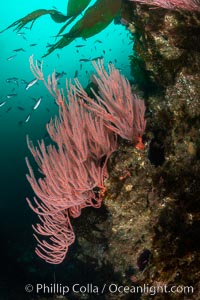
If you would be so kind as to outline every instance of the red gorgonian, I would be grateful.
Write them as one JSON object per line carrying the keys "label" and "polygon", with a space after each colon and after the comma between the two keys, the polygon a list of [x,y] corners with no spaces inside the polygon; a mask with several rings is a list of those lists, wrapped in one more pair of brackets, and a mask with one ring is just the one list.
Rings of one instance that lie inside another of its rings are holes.
{"label": "red gorgonian", "polygon": [[[56,100],[59,107],[59,116],[47,123],[47,130],[54,144],[46,147],[43,140],[35,147],[27,136],[27,143],[43,177],[36,179],[27,157],[26,161],[29,171],[27,178],[35,193],[34,201],[27,200],[30,207],[39,217],[41,223],[36,224],[33,228],[38,235],[34,234],[38,244],[35,252],[47,262],[54,264],[60,264],[65,257],[69,246],[74,242],[75,236],[69,217],[75,218],[80,216],[82,209],[89,206],[100,207],[104,188],[104,180],[108,175],[106,163],[109,157],[117,149],[117,135],[134,143],[138,149],[143,149],[142,138],[146,124],[144,117],[145,109],[144,101],[132,92],[129,82],[113,65],[109,65],[107,73],[101,60],[93,64],[97,72],[93,79],[98,87],[99,93],[92,91],[94,98],[88,96],[76,78],[75,85],[66,81],[66,93],[62,89],[58,89],[55,72],[45,80],[41,66],[33,63],[33,57],[30,57],[30,68],[37,79],[42,80],[49,91]],[[42,241],[37,235],[43,236]]]}

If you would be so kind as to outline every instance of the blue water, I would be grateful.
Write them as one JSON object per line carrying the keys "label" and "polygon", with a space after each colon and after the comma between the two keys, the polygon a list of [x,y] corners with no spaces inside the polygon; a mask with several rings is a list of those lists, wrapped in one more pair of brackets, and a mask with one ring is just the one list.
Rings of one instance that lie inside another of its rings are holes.
{"label": "blue water", "polygon": [[[0,57],[1,71],[0,85],[2,102],[9,93],[15,93],[18,95],[7,101],[6,105],[0,108],[0,114],[5,123],[12,115],[12,121],[24,121],[29,113],[32,115],[26,127],[30,130],[29,125],[33,127],[44,124],[48,121],[49,115],[46,111],[47,107],[53,114],[55,112],[54,101],[45,89],[41,82],[26,92],[25,85],[20,83],[19,86],[12,83],[6,83],[6,78],[15,77],[28,81],[32,80],[33,76],[29,68],[29,57],[33,54],[35,59],[41,60],[42,55],[47,52],[46,43],[56,43],[55,36],[63,24],[54,23],[48,14],[36,20],[31,30],[27,29],[21,29],[22,35],[15,33],[11,28],[0,35],[0,49],[1,53]],[[113,22],[102,32],[86,40],[81,39],[77,39],[68,46],[60,50],[57,50],[43,60],[43,67],[46,77],[54,71],[60,72],[64,71],[68,79],[74,77],[76,72],[81,83],[86,86],[90,79],[90,74],[94,71],[91,62],[81,63],[80,59],[86,58],[91,59],[95,57],[104,56],[105,65],[112,61],[117,68],[121,69],[125,76],[130,77],[130,71],[128,57],[131,53],[132,49],[132,44],[130,38],[130,33],[121,25],[115,25]],[[65,1],[41,1],[32,1],[28,3],[21,2],[13,0],[4,4],[0,12],[1,24],[1,29],[3,29],[18,19],[35,10],[41,8],[52,9],[53,5],[60,11],[66,13],[66,5]],[[30,97],[38,98],[43,95],[43,100],[38,110],[32,114],[33,101]],[[23,48],[26,52],[14,52],[13,50],[19,48]],[[26,111],[18,111],[17,106],[22,106]],[[7,60],[7,58],[14,55],[17,55],[11,60]],[[85,47],[79,48],[75,47],[81,44]],[[38,44],[33,47],[29,45],[34,43]],[[64,84],[64,77],[59,83]],[[12,109],[5,114],[10,106]],[[103,41],[99,44],[97,40]],[[40,118],[40,124],[37,123]]]}
{"label": "blue water", "polygon": [[[0,102],[6,102],[0,109],[0,167],[1,175],[0,214],[1,242],[3,246],[1,256],[7,271],[0,272],[10,279],[15,264],[17,269],[25,254],[25,250],[29,249],[35,260],[34,247],[35,242],[32,237],[31,223],[35,223],[35,217],[25,201],[26,196],[32,198],[33,193],[25,177],[27,170],[24,160],[25,156],[31,156],[27,148],[26,137],[27,133],[33,141],[43,138],[46,133],[46,124],[58,111],[54,100],[41,82],[26,90],[21,80],[31,81],[34,77],[29,68],[29,56],[34,54],[34,59],[41,60],[42,55],[46,53],[46,43],[55,43],[55,36],[63,24],[55,24],[48,15],[37,19],[31,30],[27,29],[21,29],[22,34],[18,34],[10,29],[0,34]],[[122,72],[126,77],[130,78],[130,70],[128,57],[132,52],[133,45],[130,38],[130,34],[123,25],[117,25],[113,22],[102,32],[87,40],[77,39],[68,46],[60,50],[57,50],[43,60],[43,69],[46,77],[54,71],[67,73],[67,79],[74,78],[75,72],[83,87],[87,85],[93,70],[91,62],[80,63],[80,59],[104,56],[105,65],[112,61]],[[15,21],[23,17],[30,12],[40,8],[50,9],[54,6],[61,12],[66,13],[66,1],[45,0],[41,1],[37,0],[29,1],[9,0],[1,4],[0,17],[0,31]],[[32,110],[35,103],[31,98],[38,98],[43,97],[38,109]],[[6,82],[7,78],[18,77],[17,83]],[[23,277],[27,277],[27,269],[21,265]],[[23,48],[25,52],[14,52],[13,49]],[[59,86],[64,86],[65,78],[61,78]],[[8,100],[7,94],[18,94]],[[81,44],[85,47],[77,48],[76,46]],[[30,115],[29,121],[25,123],[26,118]],[[7,59],[16,54],[12,60]],[[30,47],[35,42],[36,46]],[[98,44],[97,40],[103,42]]]}

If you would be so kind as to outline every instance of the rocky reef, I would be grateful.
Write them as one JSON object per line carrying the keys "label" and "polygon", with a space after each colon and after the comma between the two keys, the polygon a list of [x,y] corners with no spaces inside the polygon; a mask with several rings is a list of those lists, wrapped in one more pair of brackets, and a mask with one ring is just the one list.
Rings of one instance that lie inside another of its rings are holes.
{"label": "rocky reef", "polygon": [[[134,82],[133,89],[142,94],[145,99],[147,108],[146,112],[147,126],[143,139],[145,146],[145,151],[135,149],[131,144],[121,141],[119,149],[112,156],[109,163],[109,177],[106,183],[106,191],[102,208],[98,210],[86,210],[80,220],[74,224],[78,239],[77,258],[86,264],[90,263],[99,275],[100,282],[114,283],[125,286],[166,286],[166,292],[158,291],[154,293],[105,293],[104,299],[182,299],[187,300],[200,299],[200,255],[200,244],[199,240],[200,232],[200,212],[199,208],[200,176],[200,104],[200,14],[183,11],[171,11],[159,8],[153,9],[145,5],[141,5],[126,1],[122,9],[122,16],[127,22],[127,29],[133,33],[134,43],[133,55],[130,57]],[[172,286],[180,288],[175,293],[169,292]],[[188,286],[194,290],[183,290]],[[83,299],[93,299],[89,296]]]}

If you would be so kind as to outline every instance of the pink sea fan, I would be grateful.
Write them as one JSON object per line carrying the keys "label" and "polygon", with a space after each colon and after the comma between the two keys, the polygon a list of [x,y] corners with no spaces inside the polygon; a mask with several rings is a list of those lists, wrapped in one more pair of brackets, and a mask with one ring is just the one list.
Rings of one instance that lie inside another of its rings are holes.
{"label": "pink sea fan", "polygon": [[179,9],[191,11],[196,11],[200,12],[200,1],[198,0],[128,0],[134,2],[138,2],[142,4],[153,5],[151,6],[156,6],[172,10]]}
{"label": "pink sea fan", "polygon": [[117,146],[117,142],[116,135],[111,134],[111,132],[107,130],[102,118],[95,115],[95,114],[88,111],[81,104],[81,100],[77,98],[71,89],[72,85],[69,85],[67,91],[68,89],[68,97],[69,103],[65,103],[64,108],[60,109],[59,118],[56,117],[55,120],[50,122],[47,126],[47,130],[52,140],[58,144],[62,143],[66,149],[74,149],[68,154],[73,158],[78,156],[80,161],[84,161],[89,158],[93,158],[97,161],[104,156],[110,156],[111,153],[116,150]]}
{"label": "pink sea fan", "polygon": [[29,171],[27,178],[37,197],[34,197],[34,205],[28,198],[27,201],[32,210],[39,216],[42,225],[38,224],[32,228],[39,234],[49,238],[49,242],[45,239],[41,240],[35,235],[38,242],[38,246],[35,251],[40,257],[52,264],[61,263],[66,255],[68,248],[73,242],[75,237],[70,221],[69,216],[76,217],[80,215],[82,209],[87,206],[100,207],[102,199],[100,195],[92,190],[96,187],[103,188],[103,181],[104,177],[103,170],[99,163],[90,159],[83,162],[81,162],[78,157],[73,159],[69,155],[70,149],[67,152],[62,146],[57,149],[53,146],[45,147],[44,142],[39,143],[39,147],[34,147],[31,142],[27,139],[29,148],[38,164],[40,173],[44,174],[42,179],[36,180],[32,169],[27,158],[26,161]]}
{"label": "pink sea fan", "polygon": [[[100,207],[102,199],[101,194],[94,190],[95,188],[104,189],[104,179],[107,175],[106,162],[111,153],[116,150],[117,144],[116,136],[112,134],[105,126],[102,118],[96,116],[91,112],[87,111],[79,102],[76,95],[69,85],[67,90],[69,103],[66,102],[62,91],[58,90],[55,82],[52,91],[50,80],[47,85],[50,91],[54,92],[58,95],[60,103],[59,116],[50,122],[47,126],[47,130],[55,145],[46,146],[43,140],[35,147],[27,136],[27,141],[28,147],[38,165],[42,178],[36,179],[32,168],[27,158],[26,161],[29,171],[27,178],[36,196],[32,202],[27,197],[27,201],[32,210],[39,216],[41,223],[33,227],[36,233],[45,237],[42,241],[36,234],[34,235],[38,243],[36,248],[36,252],[41,258],[50,263],[54,264],[61,263],[66,255],[69,246],[74,242],[75,236],[70,221],[70,216],[75,218],[81,214],[81,210],[87,206]],[[107,156],[105,163],[101,166],[101,157]]]}
{"label": "pink sea fan", "polygon": [[85,101],[84,106],[89,110],[102,117],[105,122],[105,126],[112,131],[123,138],[142,145],[141,140],[145,129],[146,123],[144,116],[145,110],[145,106],[144,101],[131,91],[131,87],[127,79],[111,64],[108,66],[109,71],[107,73],[104,67],[103,62],[99,60],[98,63],[94,62],[93,63],[98,75],[93,75],[93,79],[99,88],[98,94],[92,89],[96,101],[88,96],[88,95],[84,90],[79,81],[75,79],[76,86],[74,88],[80,97]]}
{"label": "pink sea fan", "polygon": [[40,222],[42,223],[32,227],[37,234],[45,236],[47,240],[40,240],[36,234],[33,236],[37,239],[38,244],[35,250],[36,254],[47,262],[54,264],[60,264],[64,259],[68,251],[68,247],[73,244],[75,239],[75,235],[68,215],[68,211],[67,210],[51,215],[39,215]]}
{"label": "pink sea fan", "polygon": [[[31,57],[30,66],[36,78],[43,81],[50,93],[54,96],[59,107],[59,115],[47,125],[47,130],[55,145],[46,146],[43,140],[36,146],[27,138],[28,147],[38,165],[42,177],[37,180],[27,157],[26,161],[29,172],[27,178],[36,196],[32,202],[27,198],[28,205],[39,217],[41,223],[33,227],[36,233],[44,237],[42,241],[38,235],[34,235],[38,243],[36,250],[37,255],[49,263],[56,264],[61,263],[65,257],[69,246],[74,242],[75,236],[69,217],[76,218],[81,214],[81,210],[87,206],[100,207],[102,200],[102,191],[104,191],[104,180],[108,175],[106,167],[106,163],[112,152],[116,150],[117,144],[116,134],[131,141],[138,143],[138,148],[142,148],[142,136],[144,132],[146,123],[144,118],[145,106],[143,100],[132,94],[130,85],[126,79],[110,64],[108,73],[104,70],[103,62],[94,63],[97,74],[93,77],[100,90],[97,95],[92,89],[95,99],[89,97],[77,80],[75,86],[67,82],[66,87],[68,102],[66,101],[63,89],[58,89],[55,73],[45,81],[41,67],[35,66]],[[102,157],[106,160],[102,166]]]}

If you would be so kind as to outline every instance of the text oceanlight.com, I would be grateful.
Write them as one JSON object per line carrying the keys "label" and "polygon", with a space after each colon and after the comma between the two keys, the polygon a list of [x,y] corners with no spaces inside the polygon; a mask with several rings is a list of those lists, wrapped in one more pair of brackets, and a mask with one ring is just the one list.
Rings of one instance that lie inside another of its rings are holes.
{"label": "text oceanlight.com", "polygon": [[134,294],[145,294],[154,295],[160,293],[164,293],[191,294],[194,292],[194,288],[191,286],[181,286],[183,285],[176,286],[172,286],[168,287],[167,285],[158,286],[154,286],[146,284],[139,286],[126,286],[120,285],[113,283],[109,284],[105,284],[101,286],[98,286],[91,283],[84,285],[77,283],[71,286],[56,283],[50,284],[39,283],[34,286],[31,284],[27,284],[25,287],[25,291],[29,293],[33,292],[39,294],[52,294],[65,295],[69,293],[92,294],[101,294],[105,293]]}

